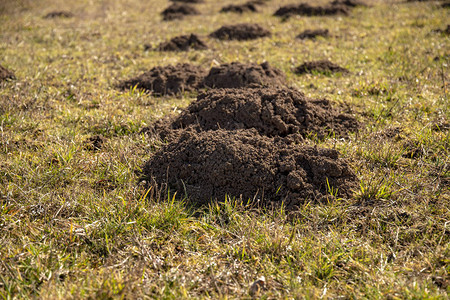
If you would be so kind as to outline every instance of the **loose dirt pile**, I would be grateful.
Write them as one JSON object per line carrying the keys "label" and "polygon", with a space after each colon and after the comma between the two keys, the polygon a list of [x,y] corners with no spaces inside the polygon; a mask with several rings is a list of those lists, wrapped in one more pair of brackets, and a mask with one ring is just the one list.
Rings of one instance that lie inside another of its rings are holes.
{"label": "loose dirt pile", "polygon": [[295,74],[316,73],[314,72],[326,74],[341,72],[342,73],[350,73],[347,69],[342,67],[327,60],[319,60],[321,61],[316,61],[306,62],[294,69]]}
{"label": "loose dirt pile", "polygon": [[342,6],[355,7],[362,6],[360,7],[365,7],[369,6],[365,3],[361,1],[355,0],[336,0],[332,2],[331,1],[331,5],[337,6],[342,5]]}
{"label": "loose dirt pile", "polygon": [[229,5],[222,8],[220,12],[224,13],[225,12],[243,13],[246,12],[257,12],[258,10],[255,3],[248,2],[247,3],[239,5]]}
{"label": "loose dirt pile", "polygon": [[242,23],[242,24],[223,26],[209,35],[212,37],[222,40],[248,40],[260,38],[272,35],[271,34],[270,31],[264,28],[257,24]]}
{"label": "loose dirt pile", "polygon": [[181,93],[185,91],[193,91],[200,87],[207,72],[200,67],[188,64],[178,64],[174,66],[171,65],[163,67],[159,66],[155,67],[149,71],[144,73],[137,77],[122,82],[117,86],[122,89],[128,89],[136,87],[139,89],[143,89],[149,91],[158,96],[167,95],[173,95]]}
{"label": "loose dirt pile", "polygon": [[309,30],[309,29],[304,31],[297,36],[298,39],[314,39],[317,37],[328,37],[329,35],[329,30],[327,29],[323,29]]}
{"label": "loose dirt pile", "polygon": [[199,13],[197,9],[191,6],[186,4],[174,3],[163,11],[161,14],[163,15],[163,20],[170,21],[168,20],[183,19],[185,16],[190,15],[198,15]]}
{"label": "loose dirt pile", "polygon": [[207,45],[195,34],[185,35],[175,37],[168,41],[160,44],[157,48],[158,51],[188,51],[192,49],[195,50],[203,50],[208,49]]}
{"label": "loose dirt pile", "polygon": [[305,3],[300,4],[293,4],[281,7],[274,14],[275,16],[286,17],[290,17],[295,15],[306,16],[320,16],[341,15],[349,15],[349,10],[346,6],[340,5],[316,6],[312,6]]}
{"label": "loose dirt pile", "polygon": [[47,14],[42,18],[46,19],[61,18],[69,18],[73,17],[73,13],[66,11],[54,11]]}
{"label": "loose dirt pile", "polygon": [[15,79],[15,75],[13,73],[2,66],[0,64],[0,82],[11,79]]}
{"label": "loose dirt pile", "polygon": [[266,62],[258,65],[253,63],[245,64],[235,62],[228,64],[223,64],[217,67],[213,67],[205,78],[204,81],[204,86],[212,88],[236,88],[258,86],[276,86],[285,85],[285,75],[282,71],[272,67]]}
{"label": "loose dirt pile", "polygon": [[244,200],[253,199],[267,205],[272,203],[279,204],[283,201],[288,209],[294,208],[309,200],[322,200],[326,197],[330,187],[338,190],[338,196],[349,196],[356,185],[356,177],[345,160],[338,158],[338,151],[330,149],[323,149],[289,144],[270,138],[261,136],[255,131],[246,130],[232,132],[220,130],[197,133],[193,131],[186,131],[176,140],[168,144],[152,156],[143,168],[143,179],[152,184],[156,183],[161,188],[168,188],[179,195],[187,195],[200,204],[207,204],[213,199],[224,200],[226,195],[240,197]]}
{"label": "loose dirt pile", "polygon": [[259,88],[247,89],[220,89],[210,90],[198,95],[197,100],[193,102],[176,117],[171,120],[163,119],[147,130],[163,138],[177,136],[179,129],[191,128],[199,132],[204,131],[223,129],[227,130],[254,129],[261,135],[272,137],[289,137],[289,140],[299,140],[298,137],[315,136],[323,138],[331,134],[339,136],[345,136],[350,132],[356,132],[359,126],[355,118],[350,115],[344,113],[339,109],[332,107],[330,102],[324,99],[318,100],[307,99],[301,92],[288,88]]}

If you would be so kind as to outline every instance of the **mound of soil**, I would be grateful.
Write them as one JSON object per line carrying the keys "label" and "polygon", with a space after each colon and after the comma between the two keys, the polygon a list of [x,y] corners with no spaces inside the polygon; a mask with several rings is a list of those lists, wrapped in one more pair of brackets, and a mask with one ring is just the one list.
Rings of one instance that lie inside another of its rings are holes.
{"label": "mound of soil", "polygon": [[161,14],[163,15],[163,20],[169,21],[170,20],[181,19],[188,15],[198,15],[199,13],[196,8],[186,4],[174,3],[163,11]]}
{"label": "mound of soil", "polygon": [[254,129],[261,135],[272,137],[293,137],[289,140],[298,140],[298,136],[316,135],[321,139],[332,133],[338,136],[345,136],[350,132],[354,132],[358,130],[359,125],[355,118],[350,115],[344,113],[340,110],[332,107],[330,102],[324,99],[318,100],[307,99],[303,93],[289,88],[246,88],[244,89],[215,89],[199,94],[196,101],[192,102],[182,113],[172,120],[162,120],[156,123],[153,129],[148,129],[164,138],[176,135],[172,130],[191,128],[199,132],[204,131],[224,129],[229,130]]}
{"label": "mound of soil", "polygon": [[203,50],[208,49],[207,45],[195,34],[185,35],[175,37],[168,41],[160,44],[157,48],[158,51],[187,51],[192,49],[195,50]]}
{"label": "mound of soil", "polygon": [[204,86],[212,88],[236,88],[258,86],[274,86],[285,85],[285,74],[281,71],[270,66],[268,61],[258,65],[253,63],[247,64],[243,64],[238,62],[234,62],[229,64],[223,64],[217,67],[213,67],[205,78],[204,81]]}
{"label": "mound of soil", "polygon": [[256,12],[258,11],[256,6],[257,5],[251,2],[248,2],[240,5],[229,5],[222,8],[220,12],[232,12],[237,13],[252,12]]}
{"label": "mound of soil", "polygon": [[281,7],[273,14],[276,16],[285,17],[289,17],[294,15],[307,16],[320,16],[341,15],[349,15],[349,10],[346,6],[340,5],[316,6],[312,6],[305,3],[300,4],[293,4]]}
{"label": "mound of soil", "polygon": [[335,1],[331,2],[331,5],[336,6],[342,6],[355,7],[362,6],[360,7],[365,7],[369,6],[365,3],[361,1],[355,0],[333,0]]}
{"label": "mound of soil", "polygon": [[54,11],[49,13],[44,16],[44,19],[61,18],[69,18],[73,17],[73,13],[66,11]]}
{"label": "mound of soil", "polygon": [[316,61],[306,62],[296,68],[295,68],[294,72],[297,74],[313,73],[315,72],[327,74],[331,73],[335,73],[339,72],[344,73],[350,73],[347,69],[342,67],[327,60],[319,60],[321,61]]}
{"label": "mound of soil", "polygon": [[171,0],[169,1],[176,2],[189,3],[191,4],[202,3],[205,1],[203,0]]}
{"label": "mound of soil", "polygon": [[327,29],[321,29],[309,30],[309,29],[304,31],[297,36],[298,39],[314,39],[317,37],[328,37],[329,35],[329,30]]}
{"label": "mound of soil", "polygon": [[149,71],[142,74],[137,77],[122,82],[117,86],[122,89],[129,89],[137,86],[138,89],[143,89],[149,91],[158,96],[167,95],[173,95],[181,93],[185,91],[192,91],[197,89],[201,84],[206,72],[201,67],[188,64],[178,64],[174,66],[171,65],[163,67],[159,66],[153,68]]}
{"label": "mound of soil", "polygon": [[223,26],[209,35],[212,37],[222,40],[249,40],[269,36],[271,35],[270,31],[257,24],[242,23],[242,24],[231,25]]}
{"label": "mound of soil", "polygon": [[323,200],[326,196],[330,186],[338,190],[338,196],[348,196],[352,194],[351,190],[357,185],[357,178],[345,160],[338,158],[339,154],[336,150],[282,143],[276,139],[261,136],[255,131],[250,130],[232,131],[219,130],[203,132],[186,131],[176,140],[168,144],[154,154],[144,166],[142,179],[161,188],[169,188],[172,192],[176,191],[180,195],[188,195],[192,201],[202,204],[207,204],[213,199],[224,200],[226,195],[240,197],[244,200],[253,199],[263,204],[269,204],[285,202],[287,208],[292,209],[308,200]]}
{"label": "mound of soil", "polygon": [[15,79],[15,75],[13,73],[2,66],[0,64],[0,82],[11,79]]}

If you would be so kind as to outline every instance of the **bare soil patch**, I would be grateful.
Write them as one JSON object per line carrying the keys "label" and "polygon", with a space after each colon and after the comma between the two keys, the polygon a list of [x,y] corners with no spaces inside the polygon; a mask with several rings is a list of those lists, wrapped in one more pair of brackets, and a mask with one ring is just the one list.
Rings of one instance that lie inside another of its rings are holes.
{"label": "bare soil patch", "polygon": [[47,14],[42,18],[46,19],[61,18],[70,18],[74,16],[73,13],[72,13],[68,11],[54,11]]}
{"label": "bare soil patch", "polygon": [[178,3],[174,3],[168,7],[161,13],[163,16],[163,20],[170,21],[168,20],[182,19],[186,16],[191,15],[198,15],[199,11],[194,7],[187,4]]}
{"label": "bare soil patch", "polygon": [[224,129],[229,130],[254,129],[261,135],[272,137],[288,137],[288,140],[297,141],[309,135],[324,138],[329,135],[347,136],[349,132],[357,132],[359,125],[357,121],[352,115],[344,113],[341,109],[333,107],[327,99],[307,99],[303,93],[291,88],[257,88],[247,89],[220,89],[210,90],[199,94],[197,100],[193,102],[176,117],[172,119],[162,119],[146,130],[163,138],[176,136],[180,132],[171,132],[181,129],[190,128],[199,132],[204,131]]}
{"label": "bare soil patch", "polygon": [[248,40],[266,37],[271,35],[270,31],[257,24],[242,23],[242,24],[231,25],[227,25],[223,26],[209,35],[212,37],[222,40]]}
{"label": "bare soil patch", "polygon": [[178,64],[174,66],[172,65],[162,67],[158,66],[153,68],[149,71],[142,74],[134,78],[122,82],[117,86],[122,89],[129,89],[135,87],[149,91],[158,96],[179,94],[185,91],[193,91],[200,87],[207,72],[200,67],[188,64]]}
{"label": "bare soil patch", "polygon": [[0,82],[1,82],[6,80],[15,79],[15,75],[9,70],[0,65]]}
{"label": "bare soil patch", "polygon": [[205,78],[204,81],[204,86],[212,88],[236,88],[258,86],[274,86],[285,85],[285,75],[281,70],[271,67],[267,61],[261,64],[250,63],[248,64],[244,64],[237,62],[227,64],[223,64],[217,67],[213,67]]}
{"label": "bare soil patch", "polygon": [[314,61],[306,62],[295,68],[294,72],[297,74],[314,73],[314,72],[326,74],[333,73],[350,73],[347,69],[342,67],[327,60],[321,60],[317,61]]}
{"label": "bare soil patch", "polygon": [[256,12],[258,11],[256,3],[248,2],[243,4],[237,5],[228,5],[223,7],[220,12],[224,13],[227,12],[241,13],[250,12]]}
{"label": "bare soil patch", "polygon": [[148,162],[143,166],[143,179],[152,184],[157,184],[160,189],[168,188],[179,195],[188,195],[192,201],[202,204],[207,204],[213,199],[224,200],[226,195],[240,197],[245,201],[250,198],[263,205],[284,203],[289,210],[302,204],[307,200],[324,200],[330,187],[338,190],[338,196],[350,196],[357,183],[357,178],[347,162],[339,157],[339,153],[335,150],[289,144],[276,139],[260,136],[256,131],[248,130],[232,131],[219,130],[203,132],[186,131],[176,140],[166,145],[152,156]]}
{"label": "bare soil patch", "polygon": [[278,9],[274,14],[275,16],[286,17],[290,17],[295,15],[306,16],[319,16],[342,15],[348,15],[350,11],[347,6],[341,5],[314,6],[304,3],[300,4],[293,4],[284,6]]}
{"label": "bare soil patch", "polygon": [[329,30],[327,29],[318,29],[310,30],[312,29],[308,29],[304,31],[297,36],[298,39],[314,39],[317,37],[329,37]]}
{"label": "bare soil patch", "polygon": [[168,41],[160,44],[157,48],[158,51],[180,51],[199,50],[203,50],[208,49],[207,45],[195,34],[191,34],[189,35],[184,35],[175,37]]}

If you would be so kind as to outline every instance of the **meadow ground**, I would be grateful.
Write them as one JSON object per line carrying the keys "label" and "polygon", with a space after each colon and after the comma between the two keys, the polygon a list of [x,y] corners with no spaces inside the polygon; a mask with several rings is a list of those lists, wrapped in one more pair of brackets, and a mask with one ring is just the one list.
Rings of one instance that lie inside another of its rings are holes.
{"label": "meadow ground", "polygon": [[[221,7],[238,1],[206,1],[196,5],[201,14],[163,23],[160,13],[169,3],[165,0],[117,0],[105,1],[19,0],[0,2],[0,64],[15,73],[16,79],[0,83],[0,294],[2,298],[100,298],[295,298],[446,299],[450,290],[450,194],[449,147],[450,138],[449,71],[450,37],[436,29],[445,29],[450,19],[450,10],[439,7],[439,2],[371,1],[372,7],[357,7],[347,16],[277,18],[272,15],[281,5],[296,2],[291,0],[270,1],[256,13],[219,13]],[[336,149],[351,163],[360,183],[353,196],[324,202],[307,201],[296,212],[252,207],[227,198],[205,207],[194,207],[179,197],[167,194],[157,195],[138,182],[138,170],[163,143],[139,132],[164,115],[176,113],[195,99],[195,92],[179,97],[155,97],[137,90],[121,91],[116,88],[117,82],[137,75],[155,66],[187,62],[206,67],[235,61],[261,63],[266,61],[285,72],[289,84],[313,98],[326,98],[337,104],[345,105],[362,125],[359,131],[345,138],[307,139],[306,144]],[[258,23],[272,31],[272,36],[249,41],[220,41],[207,36],[222,25],[243,22]],[[199,35],[208,46],[208,50],[181,52],[144,51],[147,45],[154,47],[172,37],[192,33]],[[307,60],[328,59],[348,69],[349,74],[294,74],[294,68]],[[329,29],[330,37],[304,41],[294,38],[303,31],[316,28]],[[43,18],[48,12],[62,10],[72,12],[72,17]],[[95,145],[86,141],[100,135]],[[264,275],[263,284],[254,284]]]}

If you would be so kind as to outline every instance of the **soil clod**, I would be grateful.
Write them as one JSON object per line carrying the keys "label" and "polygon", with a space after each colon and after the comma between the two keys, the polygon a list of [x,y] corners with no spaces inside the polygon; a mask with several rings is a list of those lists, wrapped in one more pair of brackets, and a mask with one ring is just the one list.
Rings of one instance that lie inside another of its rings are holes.
{"label": "soil clod", "polygon": [[309,30],[309,29],[304,31],[297,36],[298,39],[314,39],[317,37],[328,37],[329,35],[329,30],[327,29],[321,29]]}
{"label": "soil clod", "polygon": [[221,40],[248,40],[266,37],[271,35],[270,31],[257,24],[242,23],[242,24],[222,26],[222,27],[210,34],[210,36]]}
{"label": "soil clod", "polygon": [[178,64],[174,66],[172,65],[163,67],[159,66],[153,68],[149,71],[142,74],[134,78],[122,82],[117,86],[122,89],[128,89],[136,87],[138,89],[143,89],[149,91],[158,96],[179,94],[186,91],[193,91],[200,87],[203,79],[206,73],[201,67],[188,64]]}
{"label": "soil clod", "polygon": [[234,62],[229,64],[223,64],[217,67],[213,67],[205,78],[204,81],[204,86],[212,88],[236,88],[258,86],[276,86],[285,85],[285,75],[281,70],[271,67],[267,61],[261,64],[256,64],[252,63],[248,64],[243,64],[238,62]]}
{"label": "soil clod", "polygon": [[63,18],[70,18],[74,16],[73,13],[72,13],[68,11],[54,11],[49,13],[44,16],[44,19]]}
{"label": "soil clod", "polygon": [[157,48],[158,51],[180,51],[199,50],[203,50],[208,49],[207,45],[195,34],[185,35],[175,37],[168,41],[160,44]]}
{"label": "soil clod", "polygon": [[301,92],[288,88],[246,88],[244,89],[214,89],[199,94],[196,101],[192,102],[181,114],[171,120],[162,120],[156,123],[152,128],[147,129],[163,138],[170,137],[177,134],[170,131],[188,128],[192,128],[198,131],[205,131],[223,129],[229,130],[254,129],[261,135],[272,137],[289,137],[289,140],[298,140],[307,136],[316,136],[320,139],[330,135],[345,136],[350,132],[357,131],[359,124],[353,116],[343,113],[340,109],[332,107],[331,103],[326,99],[315,100],[309,99]]}
{"label": "soil clod", "polygon": [[327,60],[322,60],[318,61],[314,61],[306,62],[294,69],[295,74],[315,73],[329,74],[334,73],[350,73],[347,69],[342,67]]}
{"label": "soil clod", "polygon": [[8,80],[15,79],[15,77],[14,73],[13,73],[7,69],[0,65],[0,82]]}
{"label": "soil clod", "polygon": [[190,15],[197,15],[199,14],[198,10],[194,7],[187,4],[175,3],[172,4],[172,5],[165,9],[162,13],[163,17],[163,20],[169,21],[170,20],[183,19],[185,16]]}
{"label": "soil clod", "polygon": [[215,198],[222,202],[227,195],[233,197],[241,197],[245,201],[250,199],[263,205],[278,204],[284,203],[287,209],[294,208],[309,200],[325,200],[331,188],[341,197],[350,196],[357,183],[357,178],[346,161],[340,158],[337,150],[287,144],[276,139],[260,136],[256,131],[250,130],[229,131],[219,130],[203,132],[186,131],[176,140],[164,146],[160,151],[156,152],[144,166],[142,179],[157,185],[160,189],[167,188],[179,195],[186,195],[199,204],[206,204]]}
{"label": "soil clod", "polygon": [[312,6],[305,3],[299,4],[293,4],[284,6],[278,9],[274,14],[275,16],[286,17],[290,17],[295,15],[306,16],[319,16],[342,15],[349,15],[349,10],[346,6],[340,5],[316,6]]}
{"label": "soil clod", "polygon": [[229,5],[222,8],[221,11],[222,13],[229,12],[239,13],[252,12],[257,12],[258,10],[255,4],[251,2],[248,2],[243,4],[237,5]]}

